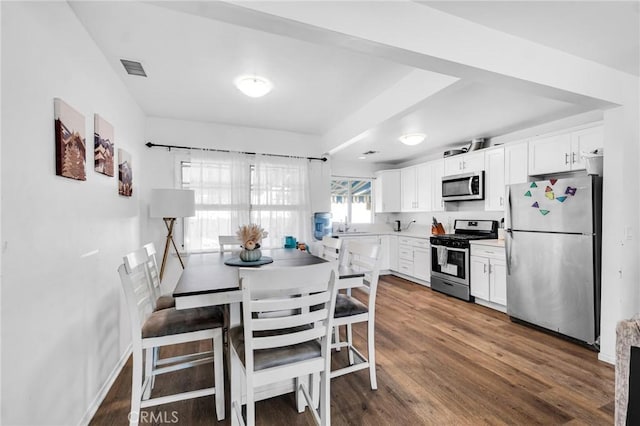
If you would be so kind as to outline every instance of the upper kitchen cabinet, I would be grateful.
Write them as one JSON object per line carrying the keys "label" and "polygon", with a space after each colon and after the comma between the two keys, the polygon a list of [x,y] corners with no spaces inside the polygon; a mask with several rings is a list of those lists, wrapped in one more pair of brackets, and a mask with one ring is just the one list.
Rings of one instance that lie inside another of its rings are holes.
{"label": "upper kitchen cabinet", "polygon": [[432,211],[444,211],[444,202],[442,198],[442,178],[445,174],[444,173],[444,159],[441,159],[430,162],[432,179],[431,183],[432,193]]}
{"label": "upper kitchen cabinet", "polygon": [[408,167],[401,170],[401,212],[408,212],[427,211],[431,210],[431,199],[432,195],[431,184],[431,169],[429,164],[420,164],[420,165]]}
{"label": "upper kitchen cabinet", "polygon": [[533,139],[529,144],[529,175],[540,175],[545,174],[581,170],[585,169],[585,165],[581,157],[582,152],[590,151],[603,146],[603,134],[601,125],[597,125],[563,133]]}
{"label": "upper kitchen cabinet", "polygon": [[488,149],[484,152],[485,158],[485,210],[490,211],[497,211],[504,210],[505,182],[505,174],[504,147],[500,147]]}
{"label": "upper kitchen cabinet", "polygon": [[511,143],[504,146],[505,172],[505,185],[524,183],[528,182],[528,140]]}
{"label": "upper kitchen cabinet", "polygon": [[401,212],[401,170],[385,170],[376,173],[375,188],[375,213],[394,212]]}
{"label": "upper kitchen cabinet", "polygon": [[444,159],[444,175],[447,176],[485,170],[485,159],[484,152],[480,151],[480,152],[469,153],[450,157]]}

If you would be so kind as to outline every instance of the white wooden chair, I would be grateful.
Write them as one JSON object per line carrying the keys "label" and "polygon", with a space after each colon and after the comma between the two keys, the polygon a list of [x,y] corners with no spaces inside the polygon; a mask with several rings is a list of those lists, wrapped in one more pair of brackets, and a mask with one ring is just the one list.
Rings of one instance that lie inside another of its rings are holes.
{"label": "white wooden chair", "polygon": [[342,243],[342,239],[338,238],[334,238],[330,236],[324,236],[322,239],[322,252],[319,257],[329,260],[338,260],[340,256],[340,250]]}
{"label": "white wooden chair", "polygon": [[[322,243],[322,250],[319,256],[327,260],[334,260],[339,261],[340,257],[340,251],[342,244],[342,239],[338,238],[334,238],[330,236],[323,236],[321,243]],[[339,334],[339,329],[334,327],[334,343],[338,343],[340,341]],[[340,351],[340,347],[336,345],[336,350]]]}
{"label": "white wooden chair", "polygon": [[218,240],[220,248],[220,253],[238,251],[240,250],[240,246],[242,243],[236,235],[219,235]]}
{"label": "white wooden chair", "polygon": [[[174,308],[153,311],[151,285],[147,266],[148,256],[143,248],[124,257],[124,262],[118,269],[125,295],[131,322],[133,360],[130,425],[138,424],[141,409],[167,403],[215,394],[216,410],[218,421],[225,417],[222,331],[223,315],[219,307],[178,310]],[[214,366],[214,386],[208,388],[160,397],[151,398],[154,376],[212,362]],[[213,350],[157,360],[153,359],[154,348],[170,345],[212,339]]]}
{"label": "white wooden chair", "polygon": [[153,296],[152,304],[154,311],[171,308],[175,308],[175,298],[170,294],[162,294],[161,282],[156,255],[157,252],[154,243],[148,243],[143,247],[148,257],[147,264],[151,284],[151,289]]}
{"label": "white wooden chair", "polygon": [[[361,289],[369,295],[366,305],[351,295],[350,289],[346,294],[337,294],[334,318],[334,326],[337,330],[341,326],[346,326],[346,341],[342,342],[337,339],[332,347],[336,349],[342,347],[348,347],[349,366],[332,371],[331,376],[332,378],[363,369],[369,368],[370,382],[372,390],[377,389],[377,384],[375,360],[375,305],[379,273],[379,259],[381,250],[379,244],[365,244],[351,241],[347,250],[347,257],[346,267],[355,271],[364,272],[365,275]],[[353,346],[352,323],[367,322],[367,350],[368,358]],[[355,357],[359,359],[355,362]]]}
{"label": "white wooden chair", "polygon": [[[308,266],[277,268],[241,268],[239,274],[243,300],[243,326],[234,328],[230,331],[231,363],[231,425],[241,424],[254,425],[256,389],[264,385],[295,379],[295,389],[299,412],[304,411],[303,397],[311,410],[317,423],[323,425],[330,424],[330,343],[336,292],[337,262],[327,262]],[[242,414],[242,407],[246,403],[246,423]],[[319,412],[314,409],[319,405]]]}

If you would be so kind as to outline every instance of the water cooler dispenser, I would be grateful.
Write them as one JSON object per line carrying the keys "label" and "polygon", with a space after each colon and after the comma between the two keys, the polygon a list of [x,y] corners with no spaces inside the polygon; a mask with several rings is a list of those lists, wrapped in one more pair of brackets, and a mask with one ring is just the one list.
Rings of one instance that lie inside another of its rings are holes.
{"label": "water cooler dispenser", "polygon": [[332,230],[331,213],[327,212],[315,212],[314,215],[314,231],[313,235],[315,240],[322,240],[323,236],[332,234]]}

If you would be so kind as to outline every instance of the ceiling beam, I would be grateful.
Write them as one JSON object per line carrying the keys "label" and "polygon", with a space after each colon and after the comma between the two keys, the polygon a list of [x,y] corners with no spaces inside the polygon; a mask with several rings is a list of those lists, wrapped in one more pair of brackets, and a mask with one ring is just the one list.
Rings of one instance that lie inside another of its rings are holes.
{"label": "ceiling beam", "polygon": [[635,84],[633,76],[596,63],[489,28],[411,1],[397,0],[393,1],[342,1],[326,2],[316,1],[264,2],[209,2],[178,6],[169,2],[171,7],[236,24],[317,43],[328,44],[370,54],[396,62],[460,78],[468,79],[589,107],[605,109],[625,103],[626,91]]}

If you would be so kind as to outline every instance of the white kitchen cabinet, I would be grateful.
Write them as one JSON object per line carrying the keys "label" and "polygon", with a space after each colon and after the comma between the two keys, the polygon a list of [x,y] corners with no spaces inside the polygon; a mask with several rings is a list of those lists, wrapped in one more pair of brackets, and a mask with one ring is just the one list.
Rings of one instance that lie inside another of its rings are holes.
{"label": "white kitchen cabinet", "polygon": [[585,162],[581,155],[584,152],[589,152],[594,150],[603,148],[604,143],[603,126],[600,125],[572,132],[571,136],[572,140],[572,170],[581,170],[586,168]]}
{"label": "white kitchen cabinet", "polygon": [[448,176],[467,173],[477,171],[481,171],[485,169],[485,161],[484,152],[480,151],[481,152],[475,152],[444,158],[444,175]]}
{"label": "white kitchen cabinet", "polygon": [[507,302],[506,293],[507,289],[506,276],[506,261],[498,259],[490,259],[490,281],[489,286],[490,296],[490,300],[498,304],[506,306]]}
{"label": "white kitchen cabinet", "polygon": [[504,147],[498,147],[485,150],[485,211],[504,211],[505,199],[504,158]]}
{"label": "white kitchen cabinet", "polygon": [[584,162],[581,157],[581,152],[585,151],[589,151],[603,146],[603,137],[602,126],[599,125],[586,128],[579,129],[558,134],[540,137],[530,141],[529,146],[529,166],[528,171],[529,175],[539,175],[562,172],[581,170],[585,168]]}
{"label": "white kitchen cabinet", "polygon": [[470,259],[470,275],[472,284],[470,290],[472,296],[485,300],[489,300],[489,275],[488,271],[489,267],[489,259],[485,257],[471,256]]}
{"label": "white kitchen cabinet", "polygon": [[431,268],[430,243],[428,238],[421,238],[398,236],[398,272],[408,276],[424,281],[430,282]]}
{"label": "white kitchen cabinet", "polygon": [[389,264],[388,269],[392,271],[398,271],[398,237],[395,235],[387,235],[386,237],[388,244]]}
{"label": "white kitchen cabinet", "polygon": [[485,245],[472,243],[471,247],[470,266],[470,293],[476,298],[476,302],[502,311],[506,311],[506,265],[504,247],[492,245]]}
{"label": "white kitchen cabinet", "polygon": [[431,211],[437,212],[440,211],[444,211],[444,202],[442,198],[442,178],[444,175],[444,159],[441,159],[430,162],[431,169],[431,173],[432,181],[431,179],[432,196]]}
{"label": "white kitchen cabinet", "polygon": [[417,210],[417,168],[415,166],[401,169],[401,212],[411,212]]}
{"label": "white kitchen cabinet", "polygon": [[426,163],[401,169],[401,211],[406,212],[429,211],[431,208],[431,191],[430,187],[431,183],[430,168],[429,164]]}
{"label": "white kitchen cabinet", "polygon": [[507,144],[504,146],[505,154],[505,185],[524,183],[528,182],[528,140],[521,141]]}
{"label": "white kitchen cabinet", "polygon": [[401,186],[401,170],[385,170],[376,173],[375,188],[375,213],[392,212],[401,212],[401,194],[400,190]]}
{"label": "white kitchen cabinet", "polygon": [[431,268],[431,260],[430,249],[426,248],[421,248],[413,247],[413,276],[419,279],[430,282]]}

